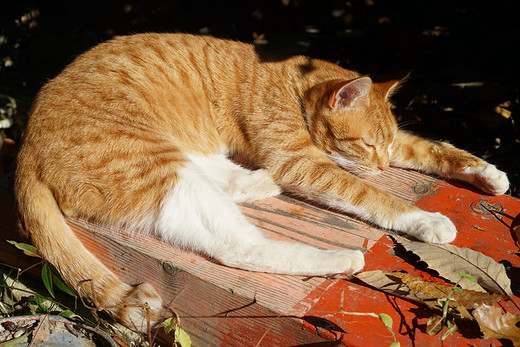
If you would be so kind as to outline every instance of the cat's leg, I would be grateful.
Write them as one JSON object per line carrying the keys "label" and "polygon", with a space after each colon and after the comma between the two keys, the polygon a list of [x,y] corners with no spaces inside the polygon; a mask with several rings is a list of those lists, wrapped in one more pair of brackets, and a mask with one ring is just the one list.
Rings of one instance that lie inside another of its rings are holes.
{"label": "cat's leg", "polygon": [[301,244],[274,240],[264,237],[258,229],[246,220],[238,207],[224,191],[202,173],[198,164],[191,162],[178,171],[178,179],[174,188],[162,203],[162,208],[155,222],[155,230],[163,239],[173,244],[203,253],[228,266],[249,270],[275,273],[301,275],[323,275],[339,273],[352,273],[360,271],[364,265],[363,254],[357,250],[324,250]]}
{"label": "cat's leg", "polygon": [[436,174],[444,177],[460,179],[469,183],[489,194],[496,195],[504,194],[509,188],[509,182],[505,173],[499,170],[493,165],[462,150],[458,149],[451,145],[446,143],[428,140],[399,130],[394,144],[391,159],[392,166],[414,169]]}
{"label": "cat's leg", "polygon": [[[331,191],[316,195],[312,199],[329,206],[344,212],[353,214],[382,227],[388,229],[402,232],[425,242],[440,244],[450,243],[456,238],[457,232],[456,228],[449,218],[437,212],[430,212],[422,210],[397,198],[392,196],[362,181],[351,184],[352,193],[339,193]],[[361,201],[356,197],[362,194],[367,197]],[[340,174],[336,179],[341,182]],[[357,177],[352,177],[352,179],[360,181]],[[348,178],[343,180],[346,181],[351,180]],[[346,172],[343,176],[349,175]]]}
{"label": "cat's leg", "polygon": [[210,179],[223,190],[230,195],[235,202],[247,202],[261,199],[281,194],[280,189],[272,179],[267,170],[263,169],[252,171],[234,163],[222,155],[212,155],[208,156],[198,155],[190,155],[189,157],[192,162],[206,177]]}
{"label": "cat's leg", "polygon": [[415,237],[422,241],[436,243],[449,243],[455,239],[457,231],[452,222],[446,217],[438,213],[427,212],[420,209],[371,185],[365,181],[343,170],[312,146],[301,151],[298,156],[287,156],[288,160],[279,162],[269,168],[275,180],[283,189],[337,210],[354,215],[384,228],[402,232]]}

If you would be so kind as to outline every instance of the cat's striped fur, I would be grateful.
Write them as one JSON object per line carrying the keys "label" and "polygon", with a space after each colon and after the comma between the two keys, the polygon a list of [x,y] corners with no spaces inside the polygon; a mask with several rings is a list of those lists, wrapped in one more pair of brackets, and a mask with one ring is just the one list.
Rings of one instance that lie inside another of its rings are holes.
{"label": "cat's striped fur", "polygon": [[[15,187],[22,233],[30,237],[43,256],[57,267],[66,281],[101,309],[105,308],[127,326],[143,330],[146,325],[142,308],[121,304],[148,303],[152,321],[158,321],[161,310],[161,299],[147,283],[134,288],[125,284],[86,250],[66,224],[63,216],[92,218],[107,225],[128,225],[144,232],[154,232],[171,243],[207,254],[226,265],[256,271],[309,275],[357,272],[365,265],[360,251],[329,251],[298,244],[268,240],[247,221],[234,202],[252,200],[288,191],[370,221],[382,227],[401,231],[428,242],[451,242],[457,231],[448,218],[436,213],[425,212],[369,185],[358,177],[377,174],[391,165],[422,170],[471,182],[489,194],[503,194],[508,188],[507,176],[493,166],[445,143],[428,141],[398,130],[388,104],[389,85],[375,84],[368,78],[323,61],[297,56],[282,60],[264,60],[251,45],[206,37],[178,34],[143,34],[113,39],[94,48],[79,57],[58,76],[43,87],[33,107],[18,161]],[[260,169],[253,172],[230,162],[227,157],[235,152],[245,156]]]}

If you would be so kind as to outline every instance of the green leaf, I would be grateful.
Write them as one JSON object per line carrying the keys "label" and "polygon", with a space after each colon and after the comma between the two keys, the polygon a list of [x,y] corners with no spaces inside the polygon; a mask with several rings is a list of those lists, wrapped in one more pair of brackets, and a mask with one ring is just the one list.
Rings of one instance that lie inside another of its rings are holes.
{"label": "green leaf", "polygon": [[31,331],[17,338],[4,343],[3,342],[3,347],[14,347],[27,338],[32,332]]}
{"label": "green leaf", "polygon": [[69,310],[65,310],[61,312],[57,315],[59,316],[67,318],[69,318],[75,315],[75,313],[73,311]]}
{"label": "green leaf", "polygon": [[174,330],[175,325],[176,321],[174,318],[169,318],[162,322],[162,324],[163,328],[166,334],[170,334],[169,333]]}
{"label": "green leaf", "polygon": [[453,290],[458,293],[461,293],[462,291],[462,289],[460,287],[456,286],[452,288],[454,289]]}
{"label": "green leaf", "polygon": [[451,323],[448,319],[447,323],[447,327],[448,329],[442,334],[441,339],[441,340],[445,340],[448,336],[452,334],[458,330],[458,328],[455,323]]}
{"label": "green leaf", "polygon": [[465,279],[472,283],[476,283],[476,281],[473,276],[472,276],[468,274],[462,274],[460,271],[456,271],[457,275],[462,279]]}
{"label": "green leaf", "polygon": [[29,256],[41,258],[41,256],[39,255],[36,247],[32,245],[24,243],[19,243],[15,241],[9,240],[5,240],[9,243],[13,245],[20,250],[22,250],[25,254]]}
{"label": "green leaf", "polygon": [[183,329],[178,326],[176,326],[175,331],[174,338],[175,336],[175,342],[179,344],[182,347],[191,347],[191,340],[189,336]]}
{"label": "green leaf", "polygon": [[472,276],[468,274],[462,274],[460,271],[456,271],[457,275],[462,279],[465,279],[472,283],[476,283],[476,281],[473,276]]}
{"label": "green leaf", "polygon": [[43,265],[41,274],[42,278],[42,280],[46,288],[52,297],[52,298],[56,297],[54,296],[53,287],[53,275],[52,270],[48,262],[45,262]]}
{"label": "green leaf", "polygon": [[42,306],[38,306],[35,311],[35,314],[38,315],[44,315],[49,313],[49,311],[46,307]]}
{"label": "green leaf", "polygon": [[69,287],[63,280],[57,269],[53,266],[52,265],[53,275],[53,282],[55,286],[64,292],[74,297],[77,297],[76,293],[73,292]]}
{"label": "green leaf", "polygon": [[382,313],[381,312],[378,316],[379,318],[388,329],[392,330],[393,326],[393,321],[391,317],[388,314]]}
{"label": "green leaf", "polygon": [[48,299],[44,297],[39,295],[35,295],[33,298],[34,305],[35,304],[39,306],[42,306],[44,303],[48,301]]}
{"label": "green leaf", "polygon": [[390,347],[400,347],[400,343],[397,341],[395,341],[391,343]]}
{"label": "green leaf", "polygon": [[476,283],[476,281],[474,277],[470,275],[464,275],[464,278],[470,282],[472,283]]}

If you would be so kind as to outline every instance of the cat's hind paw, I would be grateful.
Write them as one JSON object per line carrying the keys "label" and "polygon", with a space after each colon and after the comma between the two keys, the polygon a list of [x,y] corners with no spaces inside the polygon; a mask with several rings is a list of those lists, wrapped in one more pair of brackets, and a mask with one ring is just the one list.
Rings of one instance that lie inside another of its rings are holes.
{"label": "cat's hind paw", "polygon": [[456,228],[450,219],[439,213],[434,213],[421,210],[417,211],[406,213],[399,217],[396,222],[395,229],[403,231],[407,234],[412,236],[422,241],[430,243],[443,244],[452,242],[455,238],[457,234]]}
{"label": "cat's hind paw", "polygon": [[363,269],[365,264],[363,252],[359,251],[344,251],[350,253],[349,258],[351,263],[349,273],[351,274],[355,274],[359,272]]}
{"label": "cat's hind paw", "polygon": [[137,286],[130,289],[115,312],[116,317],[122,324],[130,329],[146,333],[148,325],[152,327],[159,322],[163,314],[162,299],[152,286],[146,283],[142,283]]}
{"label": "cat's hind paw", "polygon": [[339,273],[344,274],[351,275],[360,272],[363,268],[365,264],[363,251],[355,250],[343,250],[339,251],[326,251],[330,254],[325,261],[331,265],[332,271],[328,271],[330,275]]}

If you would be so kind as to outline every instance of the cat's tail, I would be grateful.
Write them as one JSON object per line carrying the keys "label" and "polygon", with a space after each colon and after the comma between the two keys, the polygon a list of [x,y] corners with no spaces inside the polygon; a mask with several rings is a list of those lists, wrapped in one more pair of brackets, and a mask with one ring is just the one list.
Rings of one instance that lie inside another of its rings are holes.
{"label": "cat's tail", "polygon": [[97,309],[106,311],[123,324],[131,329],[146,332],[148,323],[155,324],[158,320],[162,311],[162,300],[150,284],[144,283],[134,287],[122,282],[118,277],[86,249],[67,224],[49,187],[38,178],[36,169],[27,169],[31,164],[21,156],[18,163],[15,185],[15,192],[19,216],[19,224],[21,232],[30,238],[42,256],[59,270],[64,280],[84,298],[94,305]]}

